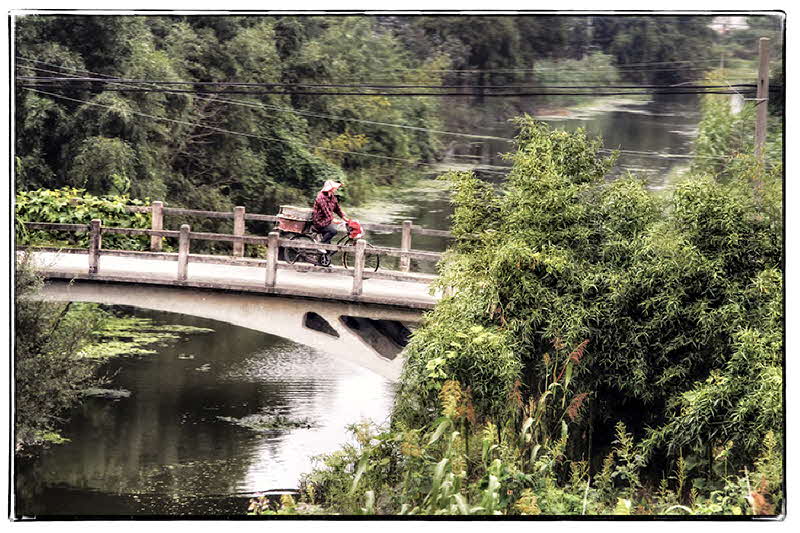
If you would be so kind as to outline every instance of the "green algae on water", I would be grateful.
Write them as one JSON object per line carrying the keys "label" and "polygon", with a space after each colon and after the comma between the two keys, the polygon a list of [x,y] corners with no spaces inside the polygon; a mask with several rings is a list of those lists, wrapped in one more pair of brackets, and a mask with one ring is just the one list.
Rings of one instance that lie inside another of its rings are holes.
{"label": "green algae on water", "polygon": [[158,324],[153,319],[136,317],[117,317],[109,316],[103,323],[101,327],[93,333],[95,341],[81,349],[77,356],[81,357],[102,360],[121,355],[151,355],[157,353],[156,346],[163,346],[176,341],[187,335],[213,333],[214,329],[174,324]]}
{"label": "green algae on water", "polygon": [[81,391],[81,394],[86,397],[97,397],[115,400],[123,398],[127,398],[131,396],[131,392],[127,390],[123,389],[88,388]]}
{"label": "green algae on water", "polygon": [[241,418],[218,416],[217,418],[224,421],[232,423],[244,428],[259,432],[290,429],[308,429],[316,426],[316,423],[307,418],[294,418],[266,410],[261,410],[263,412],[247,415]]}

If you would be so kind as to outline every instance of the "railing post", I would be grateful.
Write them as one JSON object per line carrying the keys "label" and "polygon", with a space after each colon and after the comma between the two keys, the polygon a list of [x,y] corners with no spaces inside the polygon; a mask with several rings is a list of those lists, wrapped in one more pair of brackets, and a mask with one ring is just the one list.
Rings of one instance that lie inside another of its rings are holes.
{"label": "railing post", "polygon": [[267,264],[266,267],[266,287],[271,288],[275,286],[276,280],[278,261],[278,242],[279,234],[276,230],[268,234]]}
{"label": "railing post", "polygon": [[89,258],[89,274],[97,274],[98,272],[100,250],[101,248],[101,220],[97,219],[92,219],[90,226]]}
{"label": "railing post", "polygon": [[190,245],[190,241],[189,237],[190,227],[187,223],[180,226],[180,230],[178,256],[178,273],[177,277],[178,281],[183,281],[187,280],[188,274],[188,260]]}
{"label": "railing post", "polygon": [[[245,221],[244,217],[245,213],[245,207],[241,206],[235,206],[233,212],[234,216],[233,229],[233,236],[243,236],[245,228]],[[233,242],[233,255],[237,257],[243,257],[244,253],[244,242]]]}
{"label": "railing post", "polygon": [[[401,251],[408,251],[411,249],[412,233],[411,234],[412,226],[412,221],[407,220],[403,222],[401,240]],[[400,257],[400,271],[405,272],[410,272],[410,257]]]}
{"label": "railing post", "polygon": [[363,274],[365,262],[365,254],[366,242],[363,238],[356,241],[355,250],[355,260],[353,276],[352,294],[357,296],[362,294],[363,286]]}
{"label": "railing post", "polygon": [[[153,201],[151,204],[151,230],[163,230],[163,201]],[[151,236],[150,250],[154,252],[158,252],[162,251],[162,237],[158,236]]]}

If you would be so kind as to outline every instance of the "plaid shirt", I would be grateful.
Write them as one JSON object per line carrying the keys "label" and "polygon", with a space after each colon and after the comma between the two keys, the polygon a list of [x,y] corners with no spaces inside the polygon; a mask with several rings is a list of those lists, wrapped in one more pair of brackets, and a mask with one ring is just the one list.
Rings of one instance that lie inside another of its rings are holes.
{"label": "plaid shirt", "polygon": [[344,215],[339,205],[335,194],[327,194],[319,191],[313,207],[312,221],[315,229],[319,230],[331,224],[333,220],[333,213],[337,214],[344,219]]}

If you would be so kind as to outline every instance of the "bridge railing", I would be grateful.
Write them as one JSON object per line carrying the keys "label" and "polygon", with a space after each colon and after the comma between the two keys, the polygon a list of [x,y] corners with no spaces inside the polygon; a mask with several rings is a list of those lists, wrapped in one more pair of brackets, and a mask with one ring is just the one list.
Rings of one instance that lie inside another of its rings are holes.
{"label": "bridge railing", "polygon": [[[164,230],[164,215],[225,219],[233,220],[233,236],[245,236],[245,221],[276,222],[279,218],[275,215],[270,215],[251,213],[247,213],[244,206],[236,206],[231,212],[210,211],[190,209],[164,207],[163,201],[153,201],[150,206],[125,206],[129,212],[150,213],[151,217],[151,230],[156,231]],[[402,225],[397,225],[370,223],[360,224],[364,229],[368,230],[385,232],[400,233],[400,251],[411,251],[413,235],[452,238],[452,232],[445,230],[436,230],[413,224],[411,220],[405,220]],[[414,256],[401,256],[400,261],[400,272],[410,272],[410,260]],[[150,247],[152,252],[161,252],[161,238],[153,235]],[[237,241],[233,245],[233,256],[244,257],[244,244]],[[80,201],[77,197],[74,201]]]}
{"label": "bridge railing", "polygon": [[[301,271],[339,272],[353,277],[351,295],[362,295],[364,279],[386,279],[398,281],[431,281],[433,276],[396,271],[369,272],[365,270],[365,259],[368,254],[432,261],[438,261],[443,254],[435,252],[414,251],[383,247],[368,247],[364,239],[357,240],[355,245],[343,245],[306,242],[280,238],[277,231],[270,232],[268,237],[192,232],[189,224],[182,224],[179,231],[158,229],[123,228],[103,226],[99,219],[93,219],[89,225],[30,222],[25,222],[26,228],[59,231],[89,232],[88,250],[50,247],[20,247],[26,249],[44,251],[54,251],[70,253],[88,253],[88,274],[93,275],[99,274],[99,259],[101,255],[131,257],[177,261],[176,281],[185,282],[188,278],[188,266],[190,262],[260,266],[264,266],[266,270],[264,281],[266,288],[275,288],[278,269]],[[352,253],[355,259],[352,270],[339,267],[321,267],[313,265],[302,265],[279,262],[278,253],[280,246],[298,249],[325,250]],[[178,252],[143,251],[102,249],[102,234],[143,235],[152,239],[178,238]],[[266,258],[261,260],[232,256],[190,254],[190,244],[192,239],[198,240],[230,242],[243,248],[245,244],[266,246]]]}

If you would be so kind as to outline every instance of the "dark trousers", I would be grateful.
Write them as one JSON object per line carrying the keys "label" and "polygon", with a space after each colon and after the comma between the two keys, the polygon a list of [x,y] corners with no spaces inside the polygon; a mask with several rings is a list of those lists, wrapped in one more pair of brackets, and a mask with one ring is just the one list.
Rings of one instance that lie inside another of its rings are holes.
{"label": "dark trousers", "polygon": [[332,238],[338,233],[337,226],[332,223],[327,226],[321,229],[316,230],[322,235],[321,242],[325,244],[331,243]]}

